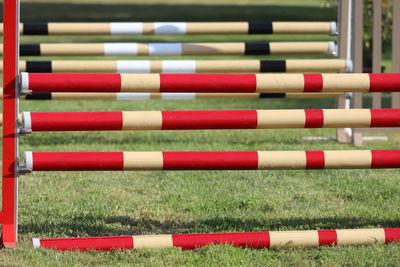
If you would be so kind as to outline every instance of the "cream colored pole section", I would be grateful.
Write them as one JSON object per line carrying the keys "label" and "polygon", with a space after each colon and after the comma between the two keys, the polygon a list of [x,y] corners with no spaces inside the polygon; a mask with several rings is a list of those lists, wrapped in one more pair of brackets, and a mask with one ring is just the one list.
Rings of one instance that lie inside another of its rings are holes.
{"label": "cream colored pole section", "polygon": [[182,43],[182,55],[245,55],[245,43]]}
{"label": "cream colored pole section", "polygon": [[186,28],[187,34],[247,34],[248,32],[248,23],[246,22],[190,22],[186,23]]}
{"label": "cream colored pole section", "polygon": [[266,170],[293,169],[306,169],[306,155],[305,151],[258,151],[258,170]]}
{"label": "cream colored pole section", "polygon": [[304,92],[304,78],[303,74],[256,74],[256,84],[257,82],[256,92],[262,93],[265,92],[267,93],[271,91],[276,92]]}
{"label": "cream colored pole section", "polygon": [[292,34],[290,33],[297,34],[330,34],[331,32],[331,22],[274,22],[272,23],[273,27],[273,33],[276,34]]}
{"label": "cream colored pole section", "polygon": [[370,80],[368,74],[322,74],[323,80],[323,92],[336,91],[342,91],[363,92],[368,92],[370,88]]}
{"label": "cream colored pole section", "polygon": [[314,231],[283,231],[281,232],[277,231],[273,231],[269,232],[270,238],[270,248],[294,247],[304,247],[319,246],[319,237],[318,232],[313,230]]}
{"label": "cream colored pole section", "polygon": [[90,43],[85,44],[63,43],[64,44],[58,43],[44,43],[40,44],[41,56],[104,56],[104,44],[88,44]]}
{"label": "cream colored pole section", "polygon": [[304,128],[305,124],[305,114],[304,110],[257,110],[257,121],[258,119],[257,127],[258,129],[285,128]]}
{"label": "cream colored pole section", "polygon": [[121,91],[124,92],[159,92],[160,88],[160,78],[159,74],[148,74],[144,75],[140,74],[121,74]]}
{"label": "cream colored pole section", "polygon": [[150,62],[150,72],[153,73],[162,73],[162,61],[160,60],[153,60],[151,61]]}
{"label": "cream colored pole section", "polygon": [[368,244],[381,243],[385,243],[385,234],[384,229],[347,229],[343,230],[336,230],[337,236],[337,245],[355,245]]}
{"label": "cream colored pole section", "polygon": [[133,241],[134,247],[135,249],[140,248],[161,248],[172,247],[173,245],[172,235],[143,235],[139,236],[133,236]]}
{"label": "cream colored pole section", "polygon": [[56,73],[70,72],[73,73],[113,73],[117,72],[117,61],[95,60],[97,61],[91,60],[82,61],[76,60],[70,60],[66,61],[58,60],[53,60],[52,63],[52,71]]}
{"label": "cream colored pole section", "polygon": [[116,100],[116,96],[118,96],[114,93],[51,93],[51,99],[54,100]]}
{"label": "cream colored pole section", "polygon": [[196,62],[196,73],[256,73],[260,72],[260,60],[227,60],[226,61],[222,60],[201,60]]}
{"label": "cream colored pole section", "polygon": [[325,161],[325,169],[338,169],[336,168],[345,169],[359,168],[361,169],[366,168],[370,168],[372,160],[372,155],[370,150],[359,150],[347,151],[324,151]]}
{"label": "cream colored pole section", "polygon": [[123,111],[122,114],[123,120],[123,124],[122,129],[125,130],[160,130],[162,127],[162,113],[159,111]]}
{"label": "cream colored pole section", "polygon": [[162,170],[163,166],[163,157],[162,152],[123,152],[124,158],[124,170]]}
{"label": "cream colored pole section", "polygon": [[97,35],[101,34],[103,35],[107,35],[111,34],[111,32],[110,23],[48,23],[48,34],[51,35],[71,35],[75,34],[90,35]]}
{"label": "cream colored pole section", "polygon": [[272,55],[277,54],[328,54],[329,50],[329,42],[272,42],[270,43],[269,44],[270,48],[270,52]]}
{"label": "cream colored pole section", "polygon": [[26,72],[26,61],[20,61],[19,66],[19,71],[22,72]]}
{"label": "cream colored pole section", "polygon": [[353,127],[370,127],[371,121],[371,113],[369,109],[323,109],[324,118],[324,122],[323,127],[328,128]]}
{"label": "cream colored pole section", "polygon": [[346,60],[340,59],[326,59],[304,60],[292,60],[288,59],[290,60],[286,60],[286,68],[287,72],[315,72],[344,72],[346,68]]}

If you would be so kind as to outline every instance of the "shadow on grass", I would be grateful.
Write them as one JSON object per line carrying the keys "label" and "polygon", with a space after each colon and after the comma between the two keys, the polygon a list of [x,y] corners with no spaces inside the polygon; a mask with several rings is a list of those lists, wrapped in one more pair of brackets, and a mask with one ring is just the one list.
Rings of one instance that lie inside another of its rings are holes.
{"label": "shadow on grass", "polygon": [[152,234],[179,233],[196,233],[219,232],[240,232],[263,231],[288,230],[337,229],[384,227],[385,228],[396,227],[400,224],[400,220],[359,218],[355,217],[347,217],[339,218],[335,217],[321,218],[302,218],[280,219],[269,219],[268,221],[251,219],[218,218],[199,220],[184,223],[174,220],[161,221],[150,219],[134,219],[128,216],[94,217],[89,218],[86,216],[83,218],[76,217],[72,220],[67,220],[62,223],[49,222],[44,225],[35,223],[24,223],[20,225],[20,233],[31,233],[43,235],[48,235],[52,233],[64,235],[67,233],[71,236],[100,236],[127,235]]}
{"label": "shadow on grass", "polygon": [[22,3],[21,8],[22,13],[21,17],[21,21],[26,22],[41,22],[52,21],[56,22],[69,21],[83,22],[88,21],[103,21],[107,22],[112,21],[172,21],[176,20],[185,21],[197,21],[210,20],[215,21],[238,20],[249,20],[268,21],[277,20],[281,21],[312,20],[336,20],[335,9],[326,8],[303,6],[245,5],[195,5],[173,4],[169,5],[163,4],[158,5],[128,4],[113,4],[109,3],[103,4],[52,3]]}

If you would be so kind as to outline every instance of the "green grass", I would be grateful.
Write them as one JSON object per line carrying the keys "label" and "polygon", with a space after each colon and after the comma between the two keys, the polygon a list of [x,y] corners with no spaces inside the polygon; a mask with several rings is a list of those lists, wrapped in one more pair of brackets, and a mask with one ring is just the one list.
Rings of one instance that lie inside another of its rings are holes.
{"label": "green grass", "polygon": [[[320,265],[337,266],[372,265],[398,266],[400,251],[398,244],[345,247],[302,248],[279,250],[257,250],[234,248],[230,246],[209,246],[192,251],[173,249],[153,250],[149,249],[109,252],[59,252],[44,250],[32,250],[30,242],[31,237],[58,237],[210,232],[292,230],[379,227],[399,227],[400,213],[398,206],[400,199],[399,170],[326,170],[322,171],[235,171],[131,172],[37,172],[20,178],[19,246],[14,250],[0,250],[0,266],[72,266],[91,265],[124,266],[133,264],[151,266],[166,265],[213,266],[217,265],[288,266]],[[351,145],[328,141],[309,143],[302,140],[303,136],[334,136],[334,129],[306,129],[300,130],[172,131],[37,133],[21,138],[21,151],[146,151],[169,150],[286,150],[359,149]],[[168,1],[170,5],[159,7],[152,4],[166,1],[100,1],[105,5],[97,5],[87,0],[84,5],[77,5],[78,1],[55,1],[37,4],[32,1],[22,5],[24,21],[126,20],[133,17],[138,20],[183,20],[212,20],[261,19],[269,18],[287,20],[294,14],[296,20],[334,20],[334,12],[319,7],[319,1],[238,1],[239,5],[250,2],[250,6],[237,5],[227,1]],[[21,101],[21,111],[178,110],[312,108],[325,108],[334,107],[333,99],[307,100],[265,100],[149,101]],[[111,37],[87,37],[23,38],[23,42],[34,42],[45,39],[54,42],[69,40],[91,42],[110,40],[166,41],[177,40],[172,37]],[[210,36],[180,37],[179,41],[210,40],[216,41],[261,40],[280,40],[275,36],[232,36],[225,38]],[[389,142],[367,143],[362,149],[395,149],[400,145],[399,135],[389,134]],[[321,36],[282,36],[287,40],[327,40]],[[390,101],[386,95],[385,105]],[[262,5],[272,3],[272,7]],[[368,96],[364,102],[370,103]],[[118,2],[126,3],[119,7]]]}

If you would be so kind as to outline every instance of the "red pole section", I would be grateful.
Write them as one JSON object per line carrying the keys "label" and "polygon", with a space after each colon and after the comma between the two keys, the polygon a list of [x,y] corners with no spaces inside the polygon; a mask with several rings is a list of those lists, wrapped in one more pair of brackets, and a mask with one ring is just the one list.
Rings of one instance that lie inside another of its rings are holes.
{"label": "red pole section", "polygon": [[3,64],[4,68],[3,81],[4,90],[3,95],[3,119],[2,152],[2,211],[0,214],[0,222],[2,225],[2,231],[1,242],[4,247],[9,248],[15,247],[17,240],[17,232],[18,218],[17,214],[18,208],[18,150],[17,124],[18,116],[18,93],[17,95],[18,85],[17,76],[19,67],[18,65],[19,59],[18,55],[19,39],[19,0],[6,0],[3,7],[4,29],[4,51]]}
{"label": "red pole section", "polygon": [[158,248],[177,247],[188,250],[212,244],[229,244],[235,247],[250,248],[258,249],[265,248],[314,247],[332,245],[359,245],[398,242],[400,241],[400,228],[378,228],[376,229],[357,229],[335,230],[282,231],[257,232],[221,233],[199,234],[181,234],[155,235],[108,237],[94,237],[72,238],[48,239],[33,239],[33,244],[34,248],[41,248],[59,250],[78,250],[82,251],[93,250],[106,250],[127,249],[150,248]]}
{"label": "red pole section", "polygon": [[162,152],[158,151],[152,152],[25,152],[25,166],[32,171],[98,171],[102,170],[117,171],[166,170],[265,170],[288,169],[360,169],[383,168],[400,168],[400,150],[340,150],[338,151],[218,151],[174,152]]}
{"label": "red pole section", "polygon": [[396,73],[374,74],[356,74],[352,73],[342,74],[67,74],[45,73],[22,73],[22,88],[24,93],[35,92],[146,92],[157,92],[232,93],[273,93],[298,92],[400,92],[400,74]]}
{"label": "red pole section", "polygon": [[23,112],[23,128],[27,131],[96,131],[119,130],[189,130],[212,129],[265,129],[288,128],[327,128],[350,127],[400,127],[400,109],[317,109],[311,110],[236,110],[214,111],[139,111],[107,112]]}

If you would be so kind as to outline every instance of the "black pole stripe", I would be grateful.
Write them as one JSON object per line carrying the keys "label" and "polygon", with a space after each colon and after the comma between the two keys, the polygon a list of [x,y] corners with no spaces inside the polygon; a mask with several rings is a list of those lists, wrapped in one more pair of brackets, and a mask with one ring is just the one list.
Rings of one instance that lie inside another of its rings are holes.
{"label": "black pole stripe", "polygon": [[26,72],[35,73],[51,73],[52,71],[52,62],[50,61],[27,61],[26,64]]}
{"label": "black pole stripe", "polygon": [[24,23],[23,26],[23,35],[48,35],[48,24],[46,23]]}
{"label": "black pole stripe", "polygon": [[52,94],[47,92],[39,92],[37,93],[27,94],[25,97],[26,100],[51,100],[52,98]]}
{"label": "black pole stripe", "polygon": [[272,22],[249,22],[248,25],[249,29],[248,30],[248,34],[271,34],[273,33],[273,29]]}
{"label": "black pole stripe", "polygon": [[284,98],[286,97],[286,93],[260,93],[260,98]]}
{"label": "black pole stripe", "polygon": [[260,72],[286,72],[286,61],[284,60],[261,60],[260,63]]}
{"label": "black pole stripe", "polygon": [[268,42],[246,42],[245,45],[245,55],[269,55],[270,53],[270,47]]}
{"label": "black pole stripe", "polygon": [[23,56],[40,56],[41,54],[40,48],[40,44],[21,44],[20,47],[20,55]]}

